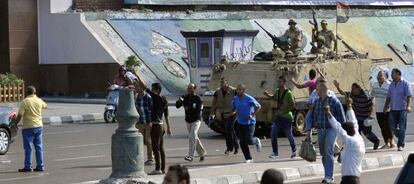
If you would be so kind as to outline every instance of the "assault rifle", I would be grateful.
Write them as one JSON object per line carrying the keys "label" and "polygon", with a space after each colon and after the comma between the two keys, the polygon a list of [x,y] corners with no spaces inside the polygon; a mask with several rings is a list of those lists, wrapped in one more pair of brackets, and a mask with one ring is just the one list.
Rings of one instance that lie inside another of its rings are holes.
{"label": "assault rifle", "polygon": [[312,22],[310,19],[309,22],[312,26],[313,25],[315,32],[313,36],[313,38],[311,42],[312,47],[316,47],[314,43],[314,41],[316,41],[318,37],[319,32],[319,28],[318,23],[316,17],[315,18],[316,13],[314,9],[312,9],[313,18]]}
{"label": "assault rifle", "polygon": [[278,47],[283,48],[284,46],[288,46],[290,45],[289,42],[285,41],[283,41],[274,35],[269,32],[265,29],[256,21],[254,21],[262,30],[266,32],[266,33],[272,40],[273,44],[273,48],[276,49]]}

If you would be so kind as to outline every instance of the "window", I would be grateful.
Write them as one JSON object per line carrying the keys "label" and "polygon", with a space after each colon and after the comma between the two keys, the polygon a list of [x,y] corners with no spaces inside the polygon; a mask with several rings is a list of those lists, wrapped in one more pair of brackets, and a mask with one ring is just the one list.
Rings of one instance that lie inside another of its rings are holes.
{"label": "window", "polygon": [[201,58],[208,58],[209,56],[209,44],[207,43],[201,43]]}
{"label": "window", "polygon": [[214,63],[216,64],[220,63],[221,57],[221,46],[222,48],[221,40],[220,38],[216,38],[215,40],[214,38]]}
{"label": "window", "polygon": [[196,40],[194,39],[190,39],[188,40],[189,44],[188,43],[189,47],[188,49],[190,50],[188,51],[189,53],[189,60],[191,67],[195,68],[196,66]]}

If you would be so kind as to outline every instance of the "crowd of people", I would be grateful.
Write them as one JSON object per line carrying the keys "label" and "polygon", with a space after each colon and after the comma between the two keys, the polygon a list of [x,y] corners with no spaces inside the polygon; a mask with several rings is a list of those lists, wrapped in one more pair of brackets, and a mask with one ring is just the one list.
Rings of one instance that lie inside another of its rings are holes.
{"label": "crowd of people", "polygon": [[[325,76],[317,77],[317,73],[321,74],[318,69],[309,71],[310,80],[303,84],[299,84],[292,80],[291,81],[297,88],[308,88],[309,92],[308,107],[308,113],[305,119],[305,132],[310,134],[313,130],[317,130],[319,149],[325,174],[322,183],[333,183],[334,161],[336,139],[339,138],[342,145],[340,162],[341,162],[342,183],[358,183],[361,172],[361,164],[366,148],[361,134],[365,135],[373,144],[373,149],[388,149],[396,147],[398,151],[404,151],[407,122],[407,113],[411,113],[411,103],[412,91],[409,83],[402,78],[402,72],[395,67],[391,72],[392,81],[389,80],[388,71],[382,70],[378,72],[376,81],[372,83],[371,91],[366,91],[357,83],[353,83],[349,92],[344,91],[339,82],[334,79],[333,84],[340,94],[344,95],[346,100],[345,109],[333,91],[329,90],[328,83]],[[228,80],[223,77],[220,81],[220,87],[215,91],[211,109],[211,118],[220,120],[225,123],[226,141],[225,155],[237,154],[240,147],[246,163],[252,163],[253,159],[248,145],[255,145],[259,153],[262,149],[261,139],[254,137],[256,120],[256,115],[262,108],[259,102],[253,97],[246,93],[246,85],[240,84],[235,88],[229,85]],[[166,96],[161,95],[162,88],[160,83],[153,83],[150,90],[138,76],[134,84],[126,78],[124,70],[120,70],[120,77],[115,80],[127,88],[133,85],[136,91],[135,105],[139,115],[136,126],[143,135],[147,151],[146,165],[156,165],[151,175],[165,174],[166,160],[163,137],[165,133],[172,135]],[[23,142],[25,153],[24,167],[19,172],[32,172],[32,151],[31,144],[34,145],[37,165],[33,171],[44,171],[42,145],[42,137],[43,131],[40,112],[48,105],[36,96],[36,89],[30,85],[27,89],[28,96],[21,102],[17,118],[13,123],[17,124],[23,118]],[[287,79],[283,76],[279,76],[276,90],[265,90],[263,94],[277,102],[276,112],[271,132],[272,153],[268,157],[274,159],[279,156],[278,145],[278,133],[281,129],[286,134],[291,146],[291,158],[295,158],[297,153],[296,144],[292,136],[293,118],[293,112],[295,108],[295,98],[291,90],[286,87]],[[200,127],[203,104],[201,97],[197,95],[197,86],[191,82],[187,87],[187,94],[179,98],[176,103],[177,108],[184,107],[186,124],[189,134],[189,146],[188,155],[183,159],[191,163],[197,151],[200,163],[206,159],[207,153],[197,133]],[[188,171],[184,171],[182,166],[171,166],[165,177],[166,182],[176,180],[188,183]],[[383,137],[384,144],[379,148],[380,140],[371,129],[376,118]],[[267,177],[280,178],[276,171],[270,170],[263,175],[263,181],[272,181]],[[397,137],[397,145],[393,140]],[[170,176],[170,171],[176,173]]]}

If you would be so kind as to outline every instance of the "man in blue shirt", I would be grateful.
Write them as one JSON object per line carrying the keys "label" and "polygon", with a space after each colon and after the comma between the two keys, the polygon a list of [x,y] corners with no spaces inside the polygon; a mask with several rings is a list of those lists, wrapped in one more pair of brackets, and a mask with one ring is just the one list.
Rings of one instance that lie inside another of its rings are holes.
{"label": "man in blue shirt", "polygon": [[255,129],[256,117],[256,113],[261,109],[261,105],[257,101],[256,99],[249,95],[245,93],[245,85],[239,84],[236,89],[237,95],[233,98],[232,105],[232,116],[236,115],[238,120],[240,141],[240,147],[242,151],[247,164],[253,162],[248,145],[256,145],[257,152],[260,152],[262,147],[261,143],[259,138],[253,136]]}
{"label": "man in blue shirt", "polygon": [[322,156],[322,164],[323,162],[325,176],[322,183],[333,183],[334,159],[334,146],[336,138],[336,132],[330,125],[328,121],[328,114],[324,110],[325,107],[329,107],[333,116],[338,122],[342,124],[345,119],[344,113],[342,105],[338,99],[329,95],[327,86],[326,81],[322,80],[318,82],[317,89],[319,99],[313,102],[313,127],[317,129],[318,135],[318,140],[320,153]]}
{"label": "man in blue shirt", "polygon": [[411,113],[411,101],[412,93],[410,85],[407,81],[401,78],[401,71],[395,67],[392,71],[392,77],[393,81],[390,85],[386,101],[384,107],[384,112],[387,112],[390,108],[391,103],[391,109],[389,115],[389,125],[391,129],[398,138],[398,144],[397,142],[398,151],[403,151],[405,144],[405,138],[407,123],[407,113]]}

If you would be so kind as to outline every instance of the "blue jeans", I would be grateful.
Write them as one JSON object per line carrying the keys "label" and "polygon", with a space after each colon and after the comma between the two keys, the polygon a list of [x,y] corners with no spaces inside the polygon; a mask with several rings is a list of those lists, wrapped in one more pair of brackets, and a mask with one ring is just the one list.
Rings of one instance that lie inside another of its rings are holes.
{"label": "blue jeans", "polygon": [[336,133],[334,129],[330,128],[326,129],[318,129],[318,140],[320,153],[322,157],[322,162],[324,167],[325,179],[333,179],[334,165],[334,147],[336,139]]}
{"label": "blue jeans", "polygon": [[405,145],[405,141],[407,122],[407,113],[404,109],[404,111],[397,111],[391,110],[389,114],[389,124],[390,128],[398,138],[398,141],[397,146],[400,147],[404,147]]}
{"label": "blue jeans", "polygon": [[280,129],[282,129],[287,137],[290,143],[292,153],[295,153],[296,151],[296,147],[292,132],[292,125],[293,125],[291,120],[281,117],[277,117],[273,123],[272,127],[271,136],[272,148],[273,152],[275,155],[279,155],[278,150],[278,144],[277,140],[278,134]]}
{"label": "blue jeans", "polygon": [[258,143],[258,138],[254,137],[253,137],[255,129],[255,125],[243,125],[239,124],[239,128],[238,129],[239,131],[240,147],[246,160],[248,160],[252,159],[249,148],[249,145],[257,145]]}
{"label": "blue jeans", "polygon": [[225,117],[226,122],[225,126],[226,136],[226,151],[233,151],[233,149],[238,150],[239,146],[238,142],[237,141],[237,137],[236,133],[235,128],[236,117],[234,116],[226,118]]}
{"label": "blue jeans", "polygon": [[313,113],[309,111],[308,111],[305,118],[305,130],[308,130],[312,129],[313,121]]}
{"label": "blue jeans", "polygon": [[42,152],[43,146],[42,142],[43,128],[41,127],[37,128],[27,128],[22,130],[23,142],[24,149],[25,155],[24,168],[26,169],[30,169],[32,164],[32,149],[31,144],[33,144],[35,149],[36,163],[37,164],[36,168],[41,169],[43,169],[44,165],[43,160],[43,150]]}

